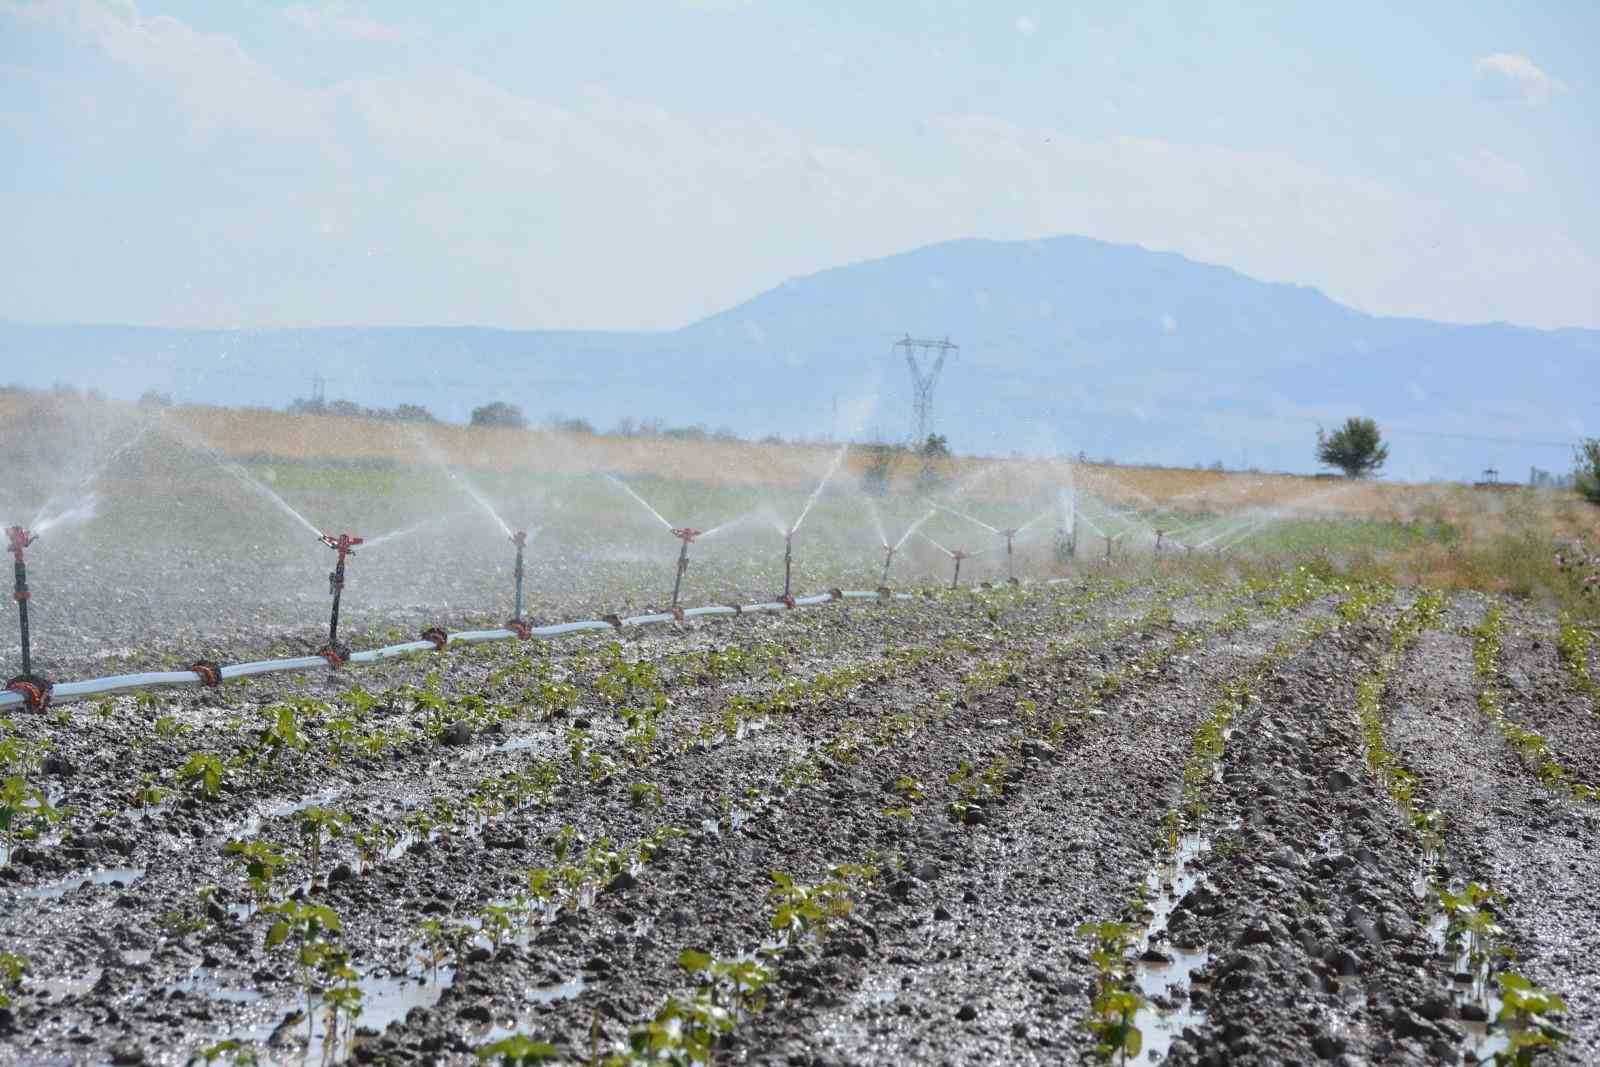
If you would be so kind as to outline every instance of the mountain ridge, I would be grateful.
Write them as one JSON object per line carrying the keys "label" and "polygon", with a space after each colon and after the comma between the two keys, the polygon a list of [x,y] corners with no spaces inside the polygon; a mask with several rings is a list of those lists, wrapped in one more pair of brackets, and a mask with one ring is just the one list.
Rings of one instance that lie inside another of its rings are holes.
{"label": "mountain ridge", "polygon": [[[1481,467],[1566,469],[1570,460],[1547,443],[1485,448],[1466,439],[1491,436],[1539,442],[1565,431],[1576,439],[1589,417],[1575,401],[1600,358],[1600,331],[1574,327],[1546,330],[1500,322],[1461,324],[1376,316],[1340,304],[1313,286],[1263,280],[1175,253],[1069,235],[1028,241],[963,238],[796,276],[729,308],[671,331],[533,330],[471,326],[363,326],[196,328],[90,324],[62,326],[0,322],[0,380],[40,387],[67,380],[128,399],[149,388],[199,402],[282,406],[322,376],[330,393],[370,405],[421,403],[454,420],[488,399],[519,403],[532,415],[579,414],[602,426],[626,415],[761,433],[902,437],[908,424],[909,386],[893,342],[904,335],[945,337],[960,345],[935,396],[935,425],[967,451],[1080,451],[1134,461],[1310,470],[1314,426],[1358,413],[1373,415],[1396,437],[1391,468],[1406,477],[1473,477]],[[873,415],[857,413],[872,394],[880,398]]]}

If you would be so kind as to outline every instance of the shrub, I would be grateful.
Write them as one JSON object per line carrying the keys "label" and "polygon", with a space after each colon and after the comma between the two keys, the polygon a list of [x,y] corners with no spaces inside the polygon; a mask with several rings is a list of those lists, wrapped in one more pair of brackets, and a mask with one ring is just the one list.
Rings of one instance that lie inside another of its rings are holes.
{"label": "shrub", "polygon": [[1591,503],[1600,505],[1600,438],[1585,438],[1575,451],[1575,460],[1574,483],[1580,494]]}
{"label": "shrub", "polygon": [[497,401],[473,409],[470,416],[470,422],[472,426],[504,427],[526,429],[529,423],[520,406]]}

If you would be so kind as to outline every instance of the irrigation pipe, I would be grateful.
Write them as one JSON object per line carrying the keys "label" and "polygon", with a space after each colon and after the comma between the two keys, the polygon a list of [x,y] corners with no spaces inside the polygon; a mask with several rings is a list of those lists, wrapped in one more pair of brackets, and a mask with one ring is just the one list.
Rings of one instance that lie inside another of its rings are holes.
{"label": "irrigation pipe", "polygon": [[[57,684],[50,690],[49,700],[57,704],[101,696],[160,687],[198,686],[264,675],[332,668],[321,654],[227,665],[215,669],[215,683],[194,670],[133,673]],[[528,637],[548,638],[589,631],[610,631],[670,623],[680,619],[677,613],[657,612],[610,620],[585,620],[528,628]],[[351,664],[377,663],[440,648],[433,640],[412,641],[351,653],[346,661]],[[822,605],[839,600],[916,600],[917,594],[843,590],[793,599],[793,607]],[[721,605],[684,609],[682,618],[790,611],[790,605],[782,602],[766,602],[743,606]],[[445,645],[471,645],[516,639],[520,636],[511,629],[499,628],[447,633]],[[29,704],[24,693],[0,689],[0,710]]]}

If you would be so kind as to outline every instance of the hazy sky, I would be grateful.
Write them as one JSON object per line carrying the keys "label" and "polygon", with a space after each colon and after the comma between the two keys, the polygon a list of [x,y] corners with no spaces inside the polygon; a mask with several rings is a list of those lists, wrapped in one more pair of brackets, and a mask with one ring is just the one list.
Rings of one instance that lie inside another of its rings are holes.
{"label": "hazy sky", "polygon": [[643,2],[500,3],[0,2],[0,255],[0,319],[240,326],[349,323],[648,328],[679,326],[795,275],[959,236],[1018,238],[1074,233],[1183,253],[1267,279],[1311,284],[1363,310],[1455,320],[1600,327],[1600,107],[1595,80],[1600,3],[1122,4]]}

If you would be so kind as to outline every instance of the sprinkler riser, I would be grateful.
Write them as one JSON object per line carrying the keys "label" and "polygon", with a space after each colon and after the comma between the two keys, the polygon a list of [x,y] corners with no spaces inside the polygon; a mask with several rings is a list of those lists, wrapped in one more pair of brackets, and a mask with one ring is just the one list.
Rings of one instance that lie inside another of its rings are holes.
{"label": "sprinkler riser", "polygon": [[513,618],[519,620],[523,618],[524,584],[524,547],[522,541],[518,540],[517,545],[514,573],[515,583],[514,609]]}
{"label": "sprinkler riser", "polygon": [[19,613],[19,631],[22,672],[25,676],[32,674],[31,663],[30,630],[28,608],[29,592],[26,579],[26,564],[19,558],[14,562],[15,596]]}
{"label": "sprinkler riser", "polygon": [[677,560],[675,578],[671,602],[671,606],[676,608],[679,603],[682,579],[688,567],[688,558],[687,554],[689,539],[684,538],[682,542]]}
{"label": "sprinkler riser", "polygon": [[332,603],[328,636],[328,643],[330,647],[337,647],[337,638],[342,590],[344,583],[344,563],[342,559],[336,564],[335,570],[329,574]]}
{"label": "sprinkler riser", "polygon": [[792,534],[785,537],[784,571],[784,577],[783,598],[791,597],[792,548]]}
{"label": "sprinkler riser", "polygon": [[892,547],[887,547],[879,585],[886,586],[891,565],[896,550]]}

